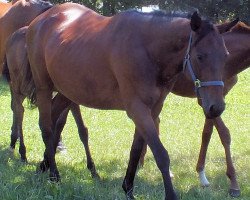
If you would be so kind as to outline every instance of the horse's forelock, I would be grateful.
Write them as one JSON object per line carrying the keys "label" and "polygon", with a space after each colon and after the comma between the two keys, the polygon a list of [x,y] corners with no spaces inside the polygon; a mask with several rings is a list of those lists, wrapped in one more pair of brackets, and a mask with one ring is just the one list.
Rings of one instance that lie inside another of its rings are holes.
{"label": "horse's forelock", "polygon": [[200,29],[197,33],[199,34],[197,34],[198,36],[194,43],[194,46],[196,46],[199,42],[200,41],[208,34],[213,31],[216,31],[216,29],[214,25],[208,20],[202,20],[202,24]]}

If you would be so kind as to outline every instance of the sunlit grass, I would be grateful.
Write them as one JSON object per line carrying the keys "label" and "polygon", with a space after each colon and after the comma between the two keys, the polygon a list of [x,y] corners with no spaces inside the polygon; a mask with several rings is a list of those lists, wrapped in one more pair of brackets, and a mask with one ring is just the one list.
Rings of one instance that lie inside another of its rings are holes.
{"label": "sunlit grass", "polygon": [[[83,146],[78,136],[77,128],[71,114],[69,115],[67,123],[63,132],[63,140],[67,148],[67,152],[57,154],[56,158],[62,180],[60,184],[51,184],[48,180],[48,173],[35,175],[37,165],[43,156],[44,147],[38,125],[38,114],[37,109],[30,110],[26,108],[24,120],[24,136],[29,164],[25,165],[19,161],[18,146],[13,156],[8,150],[10,139],[10,129],[12,121],[12,113],[10,107],[10,95],[7,86],[1,83],[0,92],[0,200],[11,200],[15,199],[28,200],[40,199],[47,200],[57,200],[82,199],[89,200],[110,199],[114,200],[125,199],[121,185],[126,171],[134,129],[132,121],[127,117],[125,112],[117,111],[101,111],[81,107],[82,113],[90,134],[89,141],[92,156],[102,180],[98,181],[92,178],[86,166],[86,158]],[[211,185],[208,189],[200,187],[195,168],[198,156],[204,120],[203,114],[195,99],[182,98],[174,95],[168,95],[161,116],[161,139],[169,153],[171,160],[171,168],[175,175],[173,183],[181,199],[188,200],[227,200],[232,199],[228,195],[229,182],[225,174],[226,168],[224,150],[216,131],[214,130],[207,156],[206,165],[206,171]],[[242,193],[240,200],[248,200],[250,196],[250,96],[250,71],[248,70],[240,75],[238,83],[226,98],[227,107],[222,116],[231,133],[232,139],[231,149]],[[135,194],[138,200],[148,199],[153,200],[163,199],[163,187],[161,175],[156,165],[151,152],[148,151],[143,169],[139,171],[135,180]]]}

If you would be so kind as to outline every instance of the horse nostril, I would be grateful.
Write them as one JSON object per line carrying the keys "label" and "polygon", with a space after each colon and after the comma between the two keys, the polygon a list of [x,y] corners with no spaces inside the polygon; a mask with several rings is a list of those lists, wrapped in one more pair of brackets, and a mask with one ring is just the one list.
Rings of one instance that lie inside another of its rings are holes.
{"label": "horse nostril", "polygon": [[209,110],[211,114],[214,110],[214,105],[210,106],[210,109]]}
{"label": "horse nostril", "polygon": [[224,106],[211,105],[209,110],[210,114],[211,117],[214,118],[215,118],[221,115],[224,110]]}

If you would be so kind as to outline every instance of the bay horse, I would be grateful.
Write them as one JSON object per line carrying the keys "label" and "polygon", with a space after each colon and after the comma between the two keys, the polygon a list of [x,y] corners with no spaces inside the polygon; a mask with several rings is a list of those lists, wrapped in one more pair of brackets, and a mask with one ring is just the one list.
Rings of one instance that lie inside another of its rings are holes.
{"label": "bay horse", "polygon": [[[248,68],[250,64],[250,41],[250,27],[242,22],[238,22],[231,30],[222,34],[227,48],[230,54],[226,62],[222,77],[225,84],[224,87],[224,95],[225,97],[237,82],[237,74]],[[230,181],[229,193],[232,197],[236,197],[240,196],[240,190],[239,185],[237,180],[235,168],[232,160],[230,148],[231,140],[229,129],[228,129],[220,116],[213,119],[206,118],[202,134],[202,141],[198,160],[197,164],[196,169],[199,175],[199,179],[202,186],[209,186],[209,182],[205,174],[205,162],[206,154],[211,136],[213,131],[213,125],[217,130],[222,143],[225,150],[227,168],[226,173]],[[193,98],[197,97],[195,92],[193,88],[193,83],[190,79],[187,70],[186,72],[181,73],[174,85],[171,92],[179,96]],[[144,146],[143,152],[140,160],[140,164],[143,165],[144,161],[144,157],[146,153],[146,146]],[[218,26],[218,28],[227,28],[227,23]],[[236,20],[230,23],[237,22]]]}
{"label": "bay horse", "polygon": [[19,0],[12,3],[14,3],[8,10],[0,19],[0,70],[2,73],[2,64],[4,59],[5,53],[6,43],[8,39],[9,36],[18,29],[25,26],[29,25],[32,20],[37,16],[43,12],[53,6],[52,5],[52,4],[46,1],[40,0]]}
{"label": "bay horse", "polygon": [[[6,45],[7,41],[13,32],[14,32],[20,28],[29,25],[32,20],[37,16],[46,10],[52,7],[52,4],[48,2],[40,0],[18,0],[11,6],[6,14],[0,18],[0,69],[1,73],[3,70],[2,68],[6,51]],[[15,143],[19,136],[20,140],[20,146],[19,151],[21,155],[22,160],[26,162],[26,149],[23,140],[23,135],[21,126],[22,122],[22,116],[19,108],[18,114],[20,116],[13,116],[13,121],[10,147],[13,149],[15,148]],[[24,100],[19,99],[20,103]],[[18,76],[18,73],[12,76]],[[20,49],[20,52],[25,50]],[[22,62],[22,60],[18,62]]]}
{"label": "bay horse", "polygon": [[136,11],[129,11],[118,14],[112,17],[104,17],[85,7],[74,3],[66,3],[55,6],[37,17],[30,25],[27,31],[27,51],[33,78],[35,84],[37,105],[39,110],[39,123],[45,145],[44,160],[41,164],[41,168],[47,162],[49,166],[51,180],[58,181],[60,177],[55,160],[55,152],[52,131],[51,99],[53,90],[57,91],[74,103],[98,109],[110,109],[125,110],[127,114],[135,123],[136,129],[130,155],[130,159],[123,186],[127,199],[134,199],[133,192],[133,183],[136,170],[144,142],[148,144],[152,151],[158,167],[162,173],[165,190],[165,199],[177,200],[169,173],[169,157],[158,136],[157,129],[157,120],[166,96],[170,91],[178,75],[183,69],[182,58],[186,57],[185,61],[193,70],[192,76],[200,77],[194,80],[197,87],[197,92],[202,100],[203,111],[208,118],[214,118],[220,115],[225,107],[223,95],[222,69],[225,63],[228,53],[222,37],[216,27],[207,20],[202,20],[195,11],[190,20],[186,18],[161,14],[143,14]]}
{"label": "bay horse", "polygon": [[[231,30],[223,34],[224,39],[230,55],[226,62],[225,68],[223,69],[224,91],[224,95],[225,97],[237,82],[237,74],[244,70],[248,68],[250,64],[250,43],[246,41],[250,41],[250,27],[242,22],[238,22],[238,19],[229,24],[227,23],[221,24],[217,26],[220,30],[223,27],[227,29],[233,26]],[[220,116],[214,119],[210,119],[206,118],[202,135],[202,141],[199,158],[196,169],[199,174],[199,178],[202,186],[209,186],[209,183],[206,177],[204,167],[205,169],[205,164],[206,152],[208,147],[212,132],[214,125],[218,132],[225,150],[227,166],[227,170],[226,174],[230,180],[230,186],[229,193],[232,197],[236,197],[240,196],[240,190],[238,182],[236,176],[235,168],[232,161],[230,149],[230,144],[231,142],[229,129],[228,129]],[[180,74],[175,83],[171,92],[175,94],[180,96],[192,98],[196,98],[193,83],[188,77],[187,71],[184,73]],[[69,111],[67,108],[57,121],[59,131],[55,134],[60,134],[66,122],[67,115]],[[146,151],[145,146],[140,159],[140,166],[142,166],[144,162],[144,158]],[[80,111],[77,116],[81,116]],[[234,62],[240,60],[243,62]],[[236,27],[233,25],[237,23]],[[75,104],[74,107],[78,107]],[[60,136],[57,136],[58,139]]]}
{"label": "bay horse", "polygon": [[10,8],[14,2],[13,1],[11,2],[6,2],[0,1],[0,18],[5,15],[5,14]]}
{"label": "bay horse", "polygon": [[[240,22],[229,31],[223,34],[223,37],[227,48],[230,54],[226,62],[222,77],[224,82],[224,96],[226,96],[236,83],[238,79],[237,74],[248,68],[250,65],[250,26],[249,26],[242,22]],[[230,181],[229,194],[234,197],[240,196],[240,190],[236,175],[235,168],[232,160],[230,147],[231,141],[230,131],[225,124],[220,116],[213,119],[206,118],[205,120],[204,127],[202,133],[202,141],[198,160],[197,164],[196,169],[199,174],[200,183],[204,186],[209,186],[209,183],[206,177],[205,172],[205,164],[206,154],[210,140],[213,130],[213,126],[217,129],[221,142],[225,150],[226,161],[227,167],[226,173]],[[188,78],[188,73],[182,73],[176,82],[171,92],[177,95],[185,97],[194,98],[196,97],[195,93],[192,87],[192,82]]]}
{"label": "bay horse", "polygon": [[[19,152],[21,156],[21,161],[27,162],[26,152],[26,148],[24,143],[23,136],[22,124],[23,120],[24,108],[22,104],[25,98],[28,97],[32,103],[33,99],[33,81],[29,63],[27,55],[26,44],[26,37],[25,37],[28,26],[26,26],[19,29],[12,34],[9,38],[6,45],[6,57],[3,70],[3,75],[9,83],[11,94],[11,106],[13,113],[13,120],[12,131],[11,144],[10,146],[13,151],[18,137],[20,138],[20,143]],[[91,173],[93,178],[94,177],[100,178],[95,168],[95,165],[91,156],[88,143],[88,132],[85,126],[81,115],[79,106],[74,106],[74,103],[67,104],[67,100],[63,102],[68,105],[66,111],[62,111],[58,116],[53,115],[54,128],[53,128],[56,133],[59,129],[60,133],[55,134],[60,136],[61,130],[61,129],[57,127],[61,127],[62,120],[56,123],[58,118],[60,117],[60,114],[65,115],[64,113],[71,110],[76,122],[79,132],[80,138],[84,145],[87,159],[87,166]],[[52,108],[61,106],[57,104],[58,98],[60,98],[61,94],[57,94],[53,99]]]}
{"label": "bay horse", "polygon": [[[6,58],[4,64],[3,74],[9,82],[11,94],[11,106],[13,113],[13,119],[11,135],[10,150],[14,151],[18,137],[20,140],[19,152],[21,157],[21,161],[27,162],[26,152],[26,148],[24,143],[22,126],[24,110],[22,103],[26,97],[33,98],[27,94],[31,93],[30,89],[31,82],[27,80],[31,79],[31,73],[29,69],[29,62],[27,57],[25,35],[27,28],[25,25],[27,25],[37,16],[46,10],[52,7],[52,4],[47,1],[37,0],[32,1],[30,0],[21,0],[12,7],[4,18],[0,19],[0,23],[7,28],[0,30],[1,42],[0,44],[3,51],[1,55],[3,58],[6,52]],[[80,111],[78,106],[74,106],[74,103],[71,103],[71,111],[76,120],[80,138],[84,143],[87,160],[87,168],[90,170],[93,177],[100,177],[96,171],[94,163],[89,150],[88,141],[88,131],[84,124],[82,117],[79,115]],[[53,102],[57,102],[56,100],[60,95],[53,100]],[[59,130],[55,124],[55,131]],[[62,123],[59,120],[58,126]],[[19,31],[19,27],[23,27]],[[55,123],[58,119],[54,119]],[[4,51],[7,47],[7,52]]]}

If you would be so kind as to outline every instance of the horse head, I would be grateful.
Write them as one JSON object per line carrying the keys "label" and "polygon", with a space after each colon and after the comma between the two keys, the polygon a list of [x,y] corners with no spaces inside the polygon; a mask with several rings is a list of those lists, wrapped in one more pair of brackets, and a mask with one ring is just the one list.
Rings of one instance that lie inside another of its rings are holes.
{"label": "horse head", "polygon": [[[213,118],[217,117],[221,115],[225,108],[223,93],[223,87],[222,76],[225,63],[229,53],[225,45],[223,38],[221,34],[223,32],[222,28],[219,32],[218,28],[207,20],[202,20],[196,11],[192,16],[190,22],[191,30],[188,48],[187,51],[184,62],[184,68],[188,69],[192,79],[194,83],[195,89],[197,95],[200,100],[204,113],[207,118]],[[229,23],[228,27],[223,29],[226,31],[235,25],[235,23]]]}

